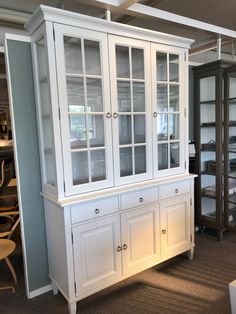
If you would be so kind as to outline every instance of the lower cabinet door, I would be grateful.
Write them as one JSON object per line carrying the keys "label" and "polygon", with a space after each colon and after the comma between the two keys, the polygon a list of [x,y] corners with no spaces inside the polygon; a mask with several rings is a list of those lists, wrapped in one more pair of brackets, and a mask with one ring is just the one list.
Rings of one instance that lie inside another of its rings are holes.
{"label": "lower cabinet door", "polygon": [[160,204],[161,231],[161,258],[162,260],[170,258],[183,252],[190,249],[190,195],[185,195],[183,196],[177,197],[167,200],[161,201]]}
{"label": "lower cabinet door", "polygon": [[91,294],[99,288],[104,286],[108,283],[121,277],[122,273],[121,264],[121,253],[122,255],[120,240],[120,222],[119,215],[114,215],[112,216],[99,218],[92,221],[72,227],[73,237],[74,264],[76,287],[76,295],[87,294],[85,293]]}
{"label": "lower cabinet door", "polygon": [[137,208],[131,211],[121,214],[122,238],[122,242],[123,272],[124,276],[130,275],[136,273],[154,265],[159,261],[160,257],[159,214],[159,204],[153,204]]}

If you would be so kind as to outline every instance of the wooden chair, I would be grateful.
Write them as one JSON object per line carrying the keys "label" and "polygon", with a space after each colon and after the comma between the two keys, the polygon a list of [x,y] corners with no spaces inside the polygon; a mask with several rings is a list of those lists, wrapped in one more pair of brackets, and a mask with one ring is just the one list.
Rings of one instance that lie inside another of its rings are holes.
{"label": "wooden chair", "polygon": [[3,212],[13,210],[17,210],[18,204],[17,194],[17,190],[16,186],[11,186],[9,187],[8,185],[12,178],[13,174],[13,160],[5,160],[5,159],[1,161],[0,170],[0,179],[1,177],[0,186],[0,212]]}
{"label": "wooden chair", "polygon": [[[5,239],[0,239],[0,260],[2,260],[4,259],[9,268],[14,280],[14,283],[17,284],[17,279],[16,274],[12,265],[8,257],[13,253],[16,247],[15,242],[11,241],[13,240]],[[13,286],[3,286],[5,287],[0,287],[0,290],[11,289],[13,293],[14,291],[15,293],[15,287]]]}

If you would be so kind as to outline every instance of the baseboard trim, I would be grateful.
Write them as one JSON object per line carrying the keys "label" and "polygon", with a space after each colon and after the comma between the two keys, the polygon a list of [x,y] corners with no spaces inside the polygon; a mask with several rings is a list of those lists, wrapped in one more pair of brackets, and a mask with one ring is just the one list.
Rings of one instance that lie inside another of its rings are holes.
{"label": "baseboard trim", "polygon": [[52,285],[50,284],[48,285],[43,287],[30,292],[29,293],[28,298],[31,299],[47,292],[51,290],[52,290]]}

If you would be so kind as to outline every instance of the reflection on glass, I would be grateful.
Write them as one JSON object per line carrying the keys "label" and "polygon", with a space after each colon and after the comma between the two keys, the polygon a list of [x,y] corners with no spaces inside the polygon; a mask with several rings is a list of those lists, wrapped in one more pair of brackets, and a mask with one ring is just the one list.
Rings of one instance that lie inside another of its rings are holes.
{"label": "reflection on glass", "polygon": [[236,72],[231,72],[229,78],[229,98],[236,98]]}
{"label": "reflection on glass", "polygon": [[79,74],[83,73],[82,63],[81,44],[81,40],[80,38],[76,38],[65,36],[64,35],[64,40],[65,58],[65,62],[66,72],[69,73],[75,73]]}
{"label": "reflection on glass", "polygon": [[117,77],[129,78],[130,77],[129,56],[129,47],[120,46],[116,45],[116,65]]}
{"label": "reflection on glass", "polygon": [[135,168],[135,174],[145,173],[146,171],[146,147],[144,146],[138,146],[134,148]]}
{"label": "reflection on glass", "polygon": [[170,54],[169,57],[169,81],[171,81],[178,82],[179,80],[179,57],[178,55],[174,55]]}
{"label": "reflection on glass", "polygon": [[134,143],[145,143],[146,140],[145,135],[145,115],[134,115]]}
{"label": "reflection on glass", "polygon": [[96,151],[91,151],[91,176],[92,182],[96,181],[105,180],[106,178],[106,174],[105,155],[105,150],[94,150]]}
{"label": "reflection on glass", "polygon": [[101,80],[99,79],[88,79],[87,77],[86,81],[87,91],[87,111],[90,112],[103,112],[103,106],[102,91],[102,87]]}
{"label": "reflection on glass", "polygon": [[130,86],[130,82],[118,81],[117,84],[117,90],[118,96],[117,94],[118,100],[117,98],[118,104],[118,111],[121,112],[130,112],[131,110],[131,101]]}
{"label": "reflection on glass", "polygon": [[169,114],[169,133],[170,139],[179,139],[179,114]]}
{"label": "reflection on glass", "polygon": [[169,110],[172,111],[179,111],[179,85],[170,85],[170,89],[169,96],[170,107]]}
{"label": "reflection on glass", "polygon": [[84,40],[85,60],[86,70],[86,74],[89,75],[101,75],[100,55],[100,47],[99,42],[90,40]]}
{"label": "reflection on glass", "polygon": [[72,115],[69,117],[70,123],[70,137],[71,149],[87,148],[87,142],[86,123],[86,116],[84,115]]}
{"label": "reflection on glass", "polygon": [[67,91],[68,107],[70,112],[77,112],[77,113],[81,112],[85,112],[84,92],[83,79],[84,78],[67,77],[66,81],[67,85]]}
{"label": "reflection on glass", "polygon": [[165,53],[157,52],[156,55],[156,67],[157,81],[167,81],[167,54]]}
{"label": "reflection on glass", "polygon": [[131,52],[132,54],[132,75],[134,79],[144,79],[144,62],[143,49],[132,48]]}
{"label": "reflection on glass", "polygon": [[168,104],[167,89],[167,85],[165,84],[157,84],[157,111],[160,112],[166,112],[168,109]]}
{"label": "reflection on glass", "polygon": [[172,168],[179,167],[180,163],[179,164],[180,147],[179,143],[170,143],[170,167]]}
{"label": "reflection on glass", "polygon": [[132,142],[132,137],[131,120],[131,116],[129,115],[119,115],[118,120],[119,118],[119,144],[122,145],[127,144],[131,144]]}
{"label": "reflection on glass", "polygon": [[89,182],[88,165],[88,152],[75,152],[73,153],[72,154],[72,167],[73,181],[73,185],[84,184],[82,183],[87,183]]}
{"label": "reflection on glass", "polygon": [[168,115],[166,114],[158,114],[157,119],[157,141],[164,141],[168,140]]}
{"label": "reflection on glass", "polygon": [[104,142],[104,126],[103,115],[88,115],[87,126],[88,124],[88,131],[90,142],[90,147],[100,147],[105,145]]}
{"label": "reflection on glass", "polygon": [[144,83],[133,82],[133,111],[136,112],[145,112],[145,88]]}
{"label": "reflection on glass", "polygon": [[132,148],[130,147],[126,148],[120,148],[120,175],[121,177],[128,176],[133,174],[132,156]]}
{"label": "reflection on glass", "polygon": [[209,219],[215,221],[216,221],[216,201],[217,200],[204,197],[201,197],[201,215],[206,216],[209,221]]}
{"label": "reflection on glass", "polygon": [[159,144],[158,147],[158,170],[168,169],[168,144],[166,143],[164,144]]}
{"label": "reflection on glass", "polygon": [[200,81],[200,100],[201,102],[206,101],[211,101],[216,99],[216,94],[215,87],[216,83],[215,80],[215,76],[210,76],[212,77],[201,78]]}
{"label": "reflection on glass", "polygon": [[44,141],[43,140],[44,145],[44,149],[52,149],[53,145],[53,136],[51,120],[50,116],[45,116],[42,120],[43,137]]}

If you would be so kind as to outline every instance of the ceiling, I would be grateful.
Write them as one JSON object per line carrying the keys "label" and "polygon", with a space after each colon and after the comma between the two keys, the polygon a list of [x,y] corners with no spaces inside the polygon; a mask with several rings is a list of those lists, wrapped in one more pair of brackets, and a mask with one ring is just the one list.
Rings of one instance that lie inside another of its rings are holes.
{"label": "ceiling", "polygon": [[[236,0],[230,0],[225,1],[219,0],[120,0],[23,0],[19,1],[15,0],[0,0],[0,32],[2,25],[23,28],[25,23],[40,4],[47,5],[97,17],[104,18],[107,8],[111,13],[111,20],[118,22],[136,26],[144,27],[149,29],[194,39],[195,41],[191,48],[190,53],[197,51],[198,54],[198,62],[207,62],[216,57],[216,42],[219,31],[224,31],[221,36],[222,42],[222,52],[227,56],[236,60],[236,22],[235,18],[236,6]],[[5,107],[7,94],[6,82],[3,80],[4,75],[1,70],[0,75],[0,116]],[[192,27],[193,21],[185,18],[197,20],[220,27],[219,29],[215,28],[210,30],[204,25],[200,28]],[[230,30],[235,31],[235,36],[227,36]],[[208,51],[203,54],[199,54],[200,51]],[[0,68],[2,57],[0,54]],[[196,62],[193,56],[191,61]],[[163,17],[167,11],[167,17]],[[148,14],[144,13],[147,8]],[[201,56],[203,61],[199,61]],[[177,14],[178,16],[172,15]]]}

